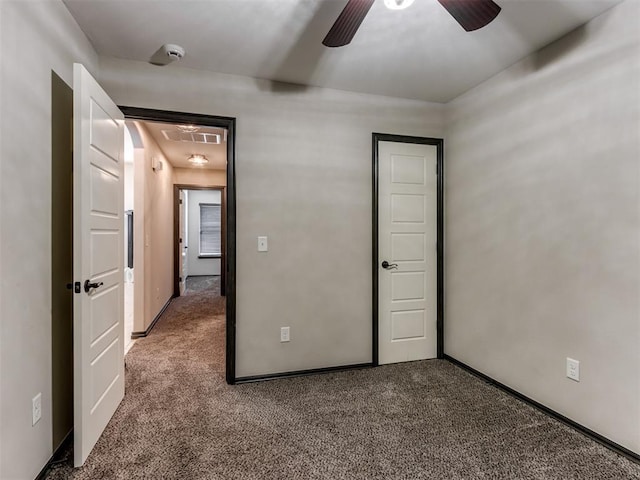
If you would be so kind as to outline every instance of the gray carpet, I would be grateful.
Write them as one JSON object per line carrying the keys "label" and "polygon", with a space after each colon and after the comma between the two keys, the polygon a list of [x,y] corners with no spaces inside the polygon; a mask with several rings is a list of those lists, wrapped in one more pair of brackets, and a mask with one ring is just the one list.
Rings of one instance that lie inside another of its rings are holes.
{"label": "gray carpet", "polygon": [[220,276],[189,276],[186,280],[185,294],[191,294],[214,288],[216,288],[214,284],[220,281]]}
{"label": "gray carpet", "polygon": [[149,337],[139,340],[127,356],[126,396],[83,468],[73,470],[68,463],[56,466],[47,474],[49,479],[381,479],[640,479],[640,466],[610,451],[577,432],[444,361],[422,361],[376,368],[234,386],[225,385],[223,374],[224,338],[223,300],[218,295],[216,281],[209,288],[175,299]]}

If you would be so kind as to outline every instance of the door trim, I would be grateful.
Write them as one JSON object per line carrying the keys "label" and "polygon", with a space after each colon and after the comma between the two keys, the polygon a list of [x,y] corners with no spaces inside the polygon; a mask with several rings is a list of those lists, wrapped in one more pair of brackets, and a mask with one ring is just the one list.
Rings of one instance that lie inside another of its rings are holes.
{"label": "door trim", "polygon": [[126,106],[119,106],[126,119],[184,124],[196,124],[227,129],[227,166],[226,173],[227,183],[225,191],[226,195],[226,234],[224,240],[226,248],[226,273],[225,277],[226,309],[226,344],[225,369],[226,383],[235,385],[236,379],[235,372],[236,344],[236,222],[235,143],[236,119],[232,117],[227,117],[190,113],[159,110]]}
{"label": "door trim", "polygon": [[225,247],[226,245],[226,223],[225,219],[226,197],[226,187],[218,185],[207,186],[187,184],[174,184],[173,195],[173,204],[174,224],[173,228],[174,234],[173,238],[174,254],[174,290],[173,297],[180,297],[179,277],[178,273],[181,256],[179,239],[180,235],[179,228],[179,194],[180,190],[213,190],[221,192],[221,208],[222,212],[221,219],[221,230],[222,234],[221,245],[222,252],[220,257],[221,263],[221,296],[226,296],[226,291],[225,287],[226,273],[225,269],[226,261]]}
{"label": "door trim", "polygon": [[432,145],[437,147],[436,170],[437,177],[436,181],[437,185],[437,216],[436,220],[437,234],[436,244],[437,268],[436,316],[437,356],[438,360],[444,358],[444,205],[444,140],[439,138],[419,137],[378,133],[372,133],[372,249],[372,365],[379,366],[379,331],[378,290],[379,286],[378,269],[378,258],[379,252],[378,239],[379,227],[378,223],[379,165],[379,156],[378,143],[383,141],[401,143]]}

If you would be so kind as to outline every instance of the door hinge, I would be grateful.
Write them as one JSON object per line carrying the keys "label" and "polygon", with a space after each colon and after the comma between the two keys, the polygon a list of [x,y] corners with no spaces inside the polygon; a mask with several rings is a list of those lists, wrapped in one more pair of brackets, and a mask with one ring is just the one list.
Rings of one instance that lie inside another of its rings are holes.
{"label": "door hinge", "polygon": [[182,205],[183,204],[183,200],[181,199],[179,199],[179,204]]}
{"label": "door hinge", "polygon": [[179,243],[182,243],[183,242],[182,238],[179,238]]}
{"label": "door hinge", "polygon": [[182,277],[179,277],[179,283],[181,283],[183,281]]}

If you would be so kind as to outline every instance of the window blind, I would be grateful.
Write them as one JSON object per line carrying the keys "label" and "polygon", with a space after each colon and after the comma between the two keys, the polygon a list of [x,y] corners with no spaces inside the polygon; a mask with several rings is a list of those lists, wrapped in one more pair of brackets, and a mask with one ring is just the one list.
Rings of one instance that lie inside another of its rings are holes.
{"label": "window blind", "polygon": [[221,255],[221,205],[215,204],[200,203],[200,255]]}

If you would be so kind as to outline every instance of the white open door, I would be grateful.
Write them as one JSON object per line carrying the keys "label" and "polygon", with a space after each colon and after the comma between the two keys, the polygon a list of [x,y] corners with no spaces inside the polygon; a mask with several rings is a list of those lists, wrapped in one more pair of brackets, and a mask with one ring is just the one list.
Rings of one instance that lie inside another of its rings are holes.
{"label": "white open door", "polygon": [[179,292],[182,297],[186,289],[186,279],[188,275],[188,268],[187,223],[187,215],[186,211],[187,207],[187,192],[181,189],[179,191],[179,250],[180,254],[179,265]]}
{"label": "white open door", "polygon": [[379,271],[378,304],[379,320],[379,364],[435,358],[437,354],[437,254],[436,250],[437,232],[437,177],[436,172],[437,146],[429,145],[382,141],[378,143],[379,160],[378,227],[379,253],[378,265]]}
{"label": "white open door", "polygon": [[74,64],[74,277],[75,281],[74,308],[74,465],[79,466],[83,464],[124,396],[124,312],[123,289],[124,242],[123,235],[124,194],[123,185],[124,137],[124,119],[122,113],[81,64]]}

